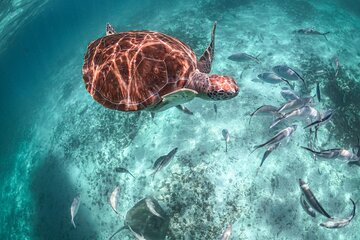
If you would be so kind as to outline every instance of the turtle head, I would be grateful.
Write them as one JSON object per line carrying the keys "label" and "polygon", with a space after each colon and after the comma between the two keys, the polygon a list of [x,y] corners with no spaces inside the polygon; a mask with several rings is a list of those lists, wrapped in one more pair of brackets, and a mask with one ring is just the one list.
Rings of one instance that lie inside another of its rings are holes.
{"label": "turtle head", "polygon": [[230,99],[238,95],[239,88],[236,82],[232,77],[219,75],[213,74],[215,75],[210,75],[201,72],[197,70],[192,74],[189,82],[186,87],[196,91],[198,93],[198,97],[209,100],[225,100]]}
{"label": "turtle head", "polygon": [[231,77],[227,76],[218,75],[214,74],[216,75],[209,75],[208,85],[207,89],[205,89],[207,97],[213,100],[225,100],[230,99],[238,95],[239,89],[239,88],[235,80]]}

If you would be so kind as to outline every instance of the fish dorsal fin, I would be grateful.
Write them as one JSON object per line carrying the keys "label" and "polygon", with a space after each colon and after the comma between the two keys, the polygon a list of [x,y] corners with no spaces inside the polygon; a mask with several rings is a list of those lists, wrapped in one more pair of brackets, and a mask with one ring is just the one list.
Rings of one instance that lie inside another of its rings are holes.
{"label": "fish dorsal fin", "polygon": [[203,73],[210,73],[211,69],[211,67],[214,55],[215,39],[216,22],[215,20],[213,27],[211,37],[211,41],[209,45],[198,61],[197,66],[198,70]]}
{"label": "fish dorsal fin", "polygon": [[108,36],[116,33],[115,29],[113,27],[110,23],[107,23],[106,26],[106,36]]}

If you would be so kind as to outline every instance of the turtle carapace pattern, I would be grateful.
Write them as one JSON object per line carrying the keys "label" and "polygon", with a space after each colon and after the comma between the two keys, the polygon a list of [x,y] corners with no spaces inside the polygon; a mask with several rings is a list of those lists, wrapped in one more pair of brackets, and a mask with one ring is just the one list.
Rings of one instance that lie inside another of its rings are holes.
{"label": "turtle carapace pattern", "polygon": [[232,77],[219,75],[209,75],[214,54],[214,48],[216,21],[213,26],[211,42],[198,62],[193,50],[184,43],[175,38],[159,32],[145,31],[116,32],[110,24],[106,24],[106,35],[90,43],[87,50],[82,71],[86,89],[96,101],[108,108],[123,111],[135,111],[139,110],[162,111],[174,106],[190,101],[195,97],[211,100],[223,100],[235,97],[239,93],[239,88],[236,82]]}

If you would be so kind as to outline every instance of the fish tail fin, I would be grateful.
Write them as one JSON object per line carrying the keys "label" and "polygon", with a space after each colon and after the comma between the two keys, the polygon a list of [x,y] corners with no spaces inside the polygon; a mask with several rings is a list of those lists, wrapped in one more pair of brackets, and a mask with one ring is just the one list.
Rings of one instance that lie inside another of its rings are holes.
{"label": "fish tail fin", "polygon": [[278,118],[274,120],[274,121],[270,126],[270,128],[272,128],[281,122],[284,118],[284,116],[282,116]]}
{"label": "fish tail fin", "polygon": [[127,173],[133,177],[134,178],[135,178],[133,174],[128,170],[127,169]]}
{"label": "fish tail fin", "polygon": [[309,128],[307,127],[312,127],[312,126],[317,124],[318,123],[320,122],[318,121],[314,121],[316,122],[313,122],[305,126],[304,129]]}
{"label": "fish tail fin", "polygon": [[255,175],[255,177],[257,177],[260,170],[261,164],[260,167],[257,168]]}
{"label": "fish tail fin", "polygon": [[302,81],[303,82],[305,87],[307,87],[307,85],[305,79],[301,76],[299,74],[299,77]]}
{"label": "fish tail fin", "polygon": [[307,147],[302,146],[300,147],[310,152],[311,152],[314,156],[316,160],[316,154],[317,152],[316,151],[312,149]]}
{"label": "fish tail fin", "polygon": [[315,129],[315,136],[314,141],[317,142],[317,141],[318,133],[317,135],[319,126],[316,126]]}
{"label": "fish tail fin", "polygon": [[259,54],[255,56],[255,59],[258,64],[262,63],[260,62],[262,61],[258,58],[261,54],[260,52]]}
{"label": "fish tail fin", "polygon": [[255,114],[261,107],[260,107],[258,108],[254,111],[255,112],[250,113],[249,126],[250,124],[250,123],[252,119],[252,118]]}
{"label": "fish tail fin", "polygon": [[256,150],[267,145],[272,144],[277,144],[273,142],[276,137],[277,137],[279,133],[276,135],[276,136],[264,143],[259,145],[254,146],[254,149],[250,154],[254,152]]}
{"label": "fish tail fin", "polygon": [[281,80],[287,83],[292,90],[294,89],[294,86],[290,84],[290,82],[284,78],[281,78]]}
{"label": "fish tail fin", "polygon": [[258,148],[253,149],[251,152],[250,152],[248,156],[249,156]]}
{"label": "fish tail fin", "polygon": [[[116,214],[119,214],[117,210],[110,204],[111,206],[111,207]],[[110,201],[108,202],[110,203]]]}
{"label": "fish tail fin", "polygon": [[263,156],[262,160],[258,169],[260,169],[264,162],[267,157],[267,152],[265,152]]}
{"label": "fish tail fin", "polygon": [[299,146],[302,148],[307,150],[311,152],[313,152],[315,151],[310,148],[303,146]]}
{"label": "fish tail fin", "polygon": [[293,90],[295,89],[295,83],[291,85],[289,82],[290,89]]}
{"label": "fish tail fin", "polygon": [[254,152],[261,147],[263,146],[261,145],[256,145],[252,151],[251,151],[249,155],[250,155]]}
{"label": "fish tail fin", "polygon": [[280,113],[284,110],[285,106],[285,104],[281,106],[276,110],[278,113]]}
{"label": "fish tail fin", "polygon": [[252,116],[253,115],[250,115],[249,124],[250,125],[251,124]]}
{"label": "fish tail fin", "polygon": [[322,34],[327,41],[328,41],[327,37],[325,36],[331,32],[326,32]]}
{"label": "fish tail fin", "polygon": [[73,219],[71,219],[71,223],[74,227],[76,230],[76,225]]}
{"label": "fish tail fin", "polygon": [[[291,90],[294,90],[295,88],[295,83],[294,83],[291,88]],[[299,97],[298,96],[298,98],[299,98]]]}
{"label": "fish tail fin", "polygon": [[297,76],[301,79],[305,87],[307,87],[306,81],[305,80],[300,74],[293,70]]}

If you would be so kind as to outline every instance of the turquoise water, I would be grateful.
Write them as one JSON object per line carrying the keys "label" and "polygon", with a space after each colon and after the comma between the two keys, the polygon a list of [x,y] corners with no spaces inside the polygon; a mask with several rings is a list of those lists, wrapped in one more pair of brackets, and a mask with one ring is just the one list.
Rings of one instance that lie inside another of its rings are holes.
{"label": "turquoise water", "polygon": [[[0,77],[2,88],[0,111],[0,189],[0,239],[106,239],[123,225],[126,213],[135,203],[147,196],[155,197],[170,218],[170,227],[176,239],[217,239],[229,223],[233,225],[232,239],[358,239],[359,221],[357,215],[348,226],[336,230],[323,228],[318,225],[327,219],[319,215],[313,219],[300,207],[298,179],[303,177],[307,181],[318,199],[327,211],[338,217],[348,216],[351,211],[350,197],[359,200],[359,166],[351,166],[340,160],[314,160],[309,153],[299,147],[309,143],[309,133],[303,129],[304,123],[297,121],[299,127],[287,142],[282,143],[268,158],[258,172],[258,167],[265,149],[249,154],[255,145],[265,142],[286,125],[282,125],[277,129],[269,129],[272,117],[254,116],[249,126],[249,114],[263,104],[281,105],[284,101],[280,94],[283,84],[273,85],[256,80],[257,74],[270,71],[274,65],[287,64],[297,70],[308,81],[307,89],[299,81],[294,89],[302,96],[315,95],[316,82],[320,82],[322,101],[312,106],[319,110],[336,109],[332,122],[320,127],[317,147],[324,149],[339,147],[350,149],[356,144],[356,136],[360,136],[360,32],[360,4],[356,1],[261,1],[233,0],[169,1],[139,1],[135,4],[130,1],[7,1],[0,2]],[[119,31],[148,29],[174,36],[187,43],[199,57],[210,40],[211,26],[216,19],[217,23],[215,57],[212,72],[233,76],[241,88],[237,98],[217,103],[218,113],[214,113],[214,102],[197,99],[185,104],[195,115],[187,115],[174,108],[156,114],[153,120],[148,112],[128,113],[109,110],[94,101],[84,87],[81,70],[88,42],[105,35],[105,23],[110,22]],[[153,161],[176,147],[178,151],[173,160],[151,180]],[[258,57],[262,62],[234,62],[227,59],[231,54],[245,52]],[[81,204],[75,220],[77,228],[73,228],[70,221],[70,207],[73,199],[80,192]],[[121,186],[117,216],[108,203],[109,195],[116,185]],[[325,37],[296,35],[292,31],[310,27],[329,34]],[[225,128],[229,130],[230,140],[226,154],[222,132]],[[126,230],[118,234],[114,239],[134,239],[130,231]],[[126,167],[136,178],[115,171],[115,167]],[[339,59],[341,68],[336,79],[333,61]]]}

